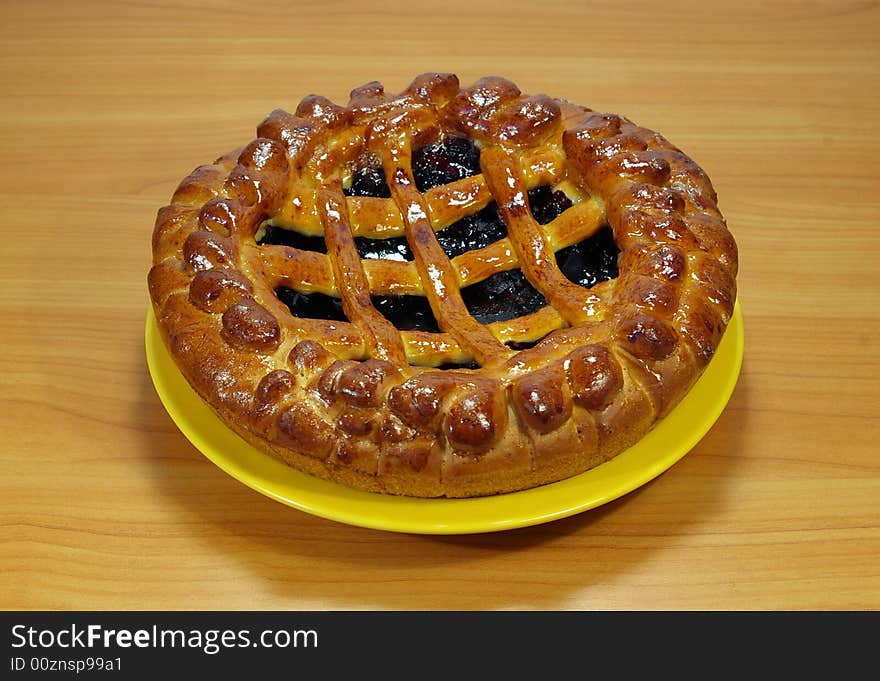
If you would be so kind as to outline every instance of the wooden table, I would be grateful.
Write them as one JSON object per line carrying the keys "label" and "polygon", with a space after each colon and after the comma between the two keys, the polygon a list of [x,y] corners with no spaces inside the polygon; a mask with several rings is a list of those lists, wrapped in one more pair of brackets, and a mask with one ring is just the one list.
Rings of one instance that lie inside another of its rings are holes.
{"label": "wooden table", "polygon": [[[390,16],[369,4],[193,2],[6,2],[0,31],[3,236],[0,278],[2,482],[0,489],[0,606],[6,609],[875,609],[880,607],[880,499],[878,341],[880,94],[880,9],[862,2],[760,3],[578,3],[565,1],[404,3]],[[663,133],[697,159],[712,177],[741,253],[740,293],[748,343],[741,378],[726,411],[694,451],[654,481],[613,503],[558,522],[501,533],[452,537],[414,536],[362,529],[314,517],[269,500],[221,472],[183,438],[159,403],[145,365],[143,337],[150,235],[156,211],[191,168],[251,139],[262,116],[315,90],[342,102],[351,87],[376,78],[399,90],[418,72],[454,70],[466,84],[489,72],[510,77],[526,92],[545,92],[629,117]]]}

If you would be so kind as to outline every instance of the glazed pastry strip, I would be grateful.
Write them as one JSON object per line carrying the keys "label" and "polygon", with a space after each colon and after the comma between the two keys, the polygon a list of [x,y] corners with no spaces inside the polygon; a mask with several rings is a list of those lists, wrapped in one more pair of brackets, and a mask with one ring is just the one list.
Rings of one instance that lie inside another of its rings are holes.
{"label": "glazed pastry strip", "polygon": [[597,297],[586,289],[568,280],[559,269],[551,243],[532,215],[528,204],[526,183],[517,158],[497,146],[482,150],[481,163],[486,181],[497,202],[499,210],[507,226],[509,238],[516,252],[519,264],[525,276],[569,325],[576,326],[596,314]]}
{"label": "glazed pastry strip", "polygon": [[[482,175],[476,175],[430,189],[424,193],[424,200],[427,204],[430,222],[435,230],[444,229],[457,221],[482,209],[492,201],[493,197]],[[356,236],[379,238],[402,236],[404,232],[404,222],[399,210],[393,199],[370,197],[349,197],[347,202],[352,233]],[[301,189],[292,193],[279,213],[273,217],[272,223],[278,226],[289,227],[309,236],[319,236],[323,232],[317,207],[317,190],[309,188]],[[526,155],[522,167],[528,189],[557,182],[564,174],[564,159],[557,150],[549,147],[542,147]]]}
{"label": "glazed pastry strip", "polygon": [[333,274],[346,316],[365,336],[370,356],[397,363],[406,362],[404,348],[398,331],[371,303],[370,290],[348,222],[345,197],[339,179],[334,178],[318,192],[319,208]]}
{"label": "glazed pastry strip", "polygon": [[[438,366],[444,364],[466,364],[474,358],[464,350],[450,334],[418,331],[403,331],[401,334],[409,362],[414,365],[427,366]],[[565,323],[552,307],[544,307],[534,313],[508,320],[493,322],[487,326],[496,338],[503,342],[530,342],[537,341],[553,331],[565,327]]]}
{"label": "glazed pastry strip", "polygon": [[[306,292],[317,290],[326,295],[338,295],[330,262],[324,254],[281,245],[261,245],[259,251],[267,276],[273,279],[275,286],[287,286]],[[571,207],[550,223],[541,227],[554,251],[573,245],[594,235],[605,224],[602,210],[594,199],[589,199]],[[477,283],[496,273],[519,267],[519,260],[509,239],[504,238],[482,248],[464,253],[451,260],[454,269],[458,271],[461,287]],[[362,260],[362,265],[373,294],[410,295],[424,295],[423,287],[414,263],[380,259]],[[300,280],[293,280],[285,274],[289,271],[300,272]]]}
{"label": "glazed pastry strip", "polygon": [[461,346],[482,366],[495,364],[510,357],[513,353],[469,313],[460,293],[460,283],[456,272],[438,240],[430,221],[428,209],[422,196],[416,187],[411,167],[410,139],[408,134],[389,131],[382,153],[383,166],[392,195],[403,217],[406,236],[414,256],[415,264],[427,299],[441,329],[451,334]]}

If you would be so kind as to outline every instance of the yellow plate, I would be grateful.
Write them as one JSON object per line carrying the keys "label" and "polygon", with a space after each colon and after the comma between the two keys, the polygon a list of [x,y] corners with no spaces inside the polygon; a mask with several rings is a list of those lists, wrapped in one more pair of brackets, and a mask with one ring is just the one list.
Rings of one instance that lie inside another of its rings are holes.
{"label": "yellow plate", "polygon": [[172,419],[193,445],[225,472],[264,495],[305,512],[348,524],[390,531],[431,534],[459,534],[497,531],[538,524],[562,518],[599,506],[636,489],[669,468],[700,441],[720,415],[734,390],[742,363],[744,340],[742,313],[738,302],[734,315],[713,360],[683,401],[638,443],[610,461],[572,478],[524,491],[495,496],[470,499],[417,499],[358,491],[302,473],[257,450],[226,427],[189,386],[163,345],[152,310],[148,312],[145,337],[148,366],[158,395]]}

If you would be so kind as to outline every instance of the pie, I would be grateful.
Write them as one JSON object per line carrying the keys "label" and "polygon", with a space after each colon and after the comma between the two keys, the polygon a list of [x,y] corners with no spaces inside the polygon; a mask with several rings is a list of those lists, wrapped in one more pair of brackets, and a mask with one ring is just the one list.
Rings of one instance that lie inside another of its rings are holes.
{"label": "pie", "polygon": [[640,439],[681,400],[711,360],[734,310],[738,252],[705,171],[665,138],[618,115],[603,113],[544,95],[524,95],[510,80],[489,76],[463,88],[454,74],[422,73],[400,94],[388,94],[378,81],[355,88],[346,107],[311,94],[291,113],[276,109],[257,127],[257,139],[186,176],[156,217],[148,288],[163,341],[185,378],[226,425],[251,444],[304,472],[363,490],[420,497],[470,497],[522,490],[579,474],[621,453]]}

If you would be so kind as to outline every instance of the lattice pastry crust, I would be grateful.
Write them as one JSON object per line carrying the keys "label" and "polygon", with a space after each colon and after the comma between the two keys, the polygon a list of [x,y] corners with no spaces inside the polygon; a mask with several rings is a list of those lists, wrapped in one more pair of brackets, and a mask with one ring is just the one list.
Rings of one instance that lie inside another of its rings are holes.
{"label": "lattice pastry crust", "polygon": [[[417,496],[473,496],[513,491],[559,480],[596,466],[636,442],[682,398],[710,360],[731,316],[736,293],[737,247],[717,207],[715,191],[703,170],[666,139],[617,115],[600,113],[543,95],[524,96],[512,82],[493,76],[463,89],[453,74],[421,74],[401,94],[387,94],[378,82],[355,89],[346,108],[314,94],[304,99],[293,114],[277,109],[257,128],[257,140],[190,173],[157,216],[148,286],[163,339],[187,380],[227,425],[251,443],[303,471],[365,490]],[[476,321],[462,301],[461,288],[518,267],[549,304],[526,316],[485,325]],[[479,145],[481,173],[421,193],[413,180],[412,150],[449,135],[467,137]],[[587,237],[609,224],[620,252],[618,277],[588,289],[571,282],[559,271],[553,252]],[[509,237],[450,259],[438,243],[436,233],[495,200]],[[400,331],[372,306],[371,294],[426,296],[442,332]],[[340,297],[348,322],[298,318],[275,296],[279,286]],[[257,243],[254,236],[269,219],[309,235],[324,234],[327,254]],[[544,185],[562,186],[576,203],[548,225],[539,225],[529,211],[527,190]],[[382,164],[391,198],[345,196],[343,188],[365,158]],[[406,235],[414,261],[362,260],[353,237],[383,238]],[[436,366],[471,361],[480,368],[440,369]],[[535,345],[517,351],[511,343]]]}

